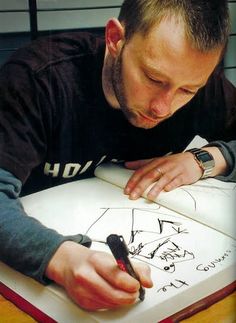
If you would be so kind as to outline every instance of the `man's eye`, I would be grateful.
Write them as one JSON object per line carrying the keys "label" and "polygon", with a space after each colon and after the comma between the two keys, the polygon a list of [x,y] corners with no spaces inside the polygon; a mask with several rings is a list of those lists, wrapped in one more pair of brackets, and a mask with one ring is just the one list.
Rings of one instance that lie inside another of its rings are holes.
{"label": "man's eye", "polygon": [[196,94],[197,91],[191,91],[187,89],[181,89],[182,91],[183,92],[188,95],[192,95],[192,96]]}
{"label": "man's eye", "polygon": [[163,82],[159,80],[155,79],[153,79],[153,78],[148,76],[148,79],[152,82],[156,84],[161,84],[159,85],[163,84]]}

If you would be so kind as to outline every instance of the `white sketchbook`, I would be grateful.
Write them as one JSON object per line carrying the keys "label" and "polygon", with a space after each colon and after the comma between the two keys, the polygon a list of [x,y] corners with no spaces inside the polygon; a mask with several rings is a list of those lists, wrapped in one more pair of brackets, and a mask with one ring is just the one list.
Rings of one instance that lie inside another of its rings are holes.
{"label": "white sketchbook", "polygon": [[[123,187],[131,172],[115,165],[105,165],[97,169],[95,178],[83,180],[60,186],[24,197],[22,201],[26,211],[30,215],[38,219],[47,226],[55,229],[59,232],[65,234],[72,234],[83,233],[97,240],[104,241],[109,234],[114,233],[123,235],[129,247],[131,260],[144,262],[150,264],[154,285],[152,289],[147,289],[145,300],[122,309],[97,312],[87,312],[81,309],[67,297],[63,289],[53,284],[46,287],[0,263],[0,282],[28,301],[38,309],[56,321],[65,323],[80,322],[86,323],[99,322],[127,323],[131,322],[142,323],[155,323],[175,313],[225,287],[235,281],[236,275],[236,244],[233,218],[236,213],[233,198],[235,194],[235,184],[227,184],[211,179],[178,189],[170,193],[164,193],[157,199],[157,203],[152,203],[143,198],[133,201],[129,200],[118,185]],[[93,243],[92,248],[109,252],[108,247],[102,243]]]}

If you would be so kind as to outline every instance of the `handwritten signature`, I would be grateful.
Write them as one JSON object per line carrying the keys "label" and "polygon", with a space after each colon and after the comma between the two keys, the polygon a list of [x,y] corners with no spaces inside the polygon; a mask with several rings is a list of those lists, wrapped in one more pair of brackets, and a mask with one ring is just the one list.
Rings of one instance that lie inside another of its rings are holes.
{"label": "handwritten signature", "polygon": [[179,289],[184,286],[189,286],[187,282],[179,279],[175,279],[175,281],[173,282],[168,283],[170,284],[165,285],[156,291],[159,292],[166,292],[170,289]]}
{"label": "handwritten signature", "polygon": [[220,257],[216,259],[215,259],[208,264],[202,265],[204,264],[200,264],[196,266],[196,270],[206,272],[217,267],[218,264],[221,263],[227,259],[225,258],[228,258],[232,251],[230,250],[226,250],[224,254]]}

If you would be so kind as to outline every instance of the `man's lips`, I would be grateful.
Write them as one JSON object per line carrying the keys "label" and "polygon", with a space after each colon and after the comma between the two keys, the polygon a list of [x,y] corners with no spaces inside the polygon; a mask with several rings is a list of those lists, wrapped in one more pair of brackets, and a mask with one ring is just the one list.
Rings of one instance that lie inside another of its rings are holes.
{"label": "man's lips", "polygon": [[153,118],[144,114],[140,112],[138,112],[141,117],[146,120],[150,122],[155,123],[163,119],[164,118]]}

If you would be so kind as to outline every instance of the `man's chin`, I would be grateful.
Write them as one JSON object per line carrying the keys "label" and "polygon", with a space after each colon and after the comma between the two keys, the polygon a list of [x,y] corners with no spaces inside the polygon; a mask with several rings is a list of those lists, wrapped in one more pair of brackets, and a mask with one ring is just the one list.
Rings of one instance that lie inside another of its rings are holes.
{"label": "man's chin", "polygon": [[146,129],[148,129],[146,130],[151,129],[155,127],[163,121],[164,120],[159,120],[154,122],[141,120],[138,118],[128,118],[128,121],[134,126],[138,128]]}

